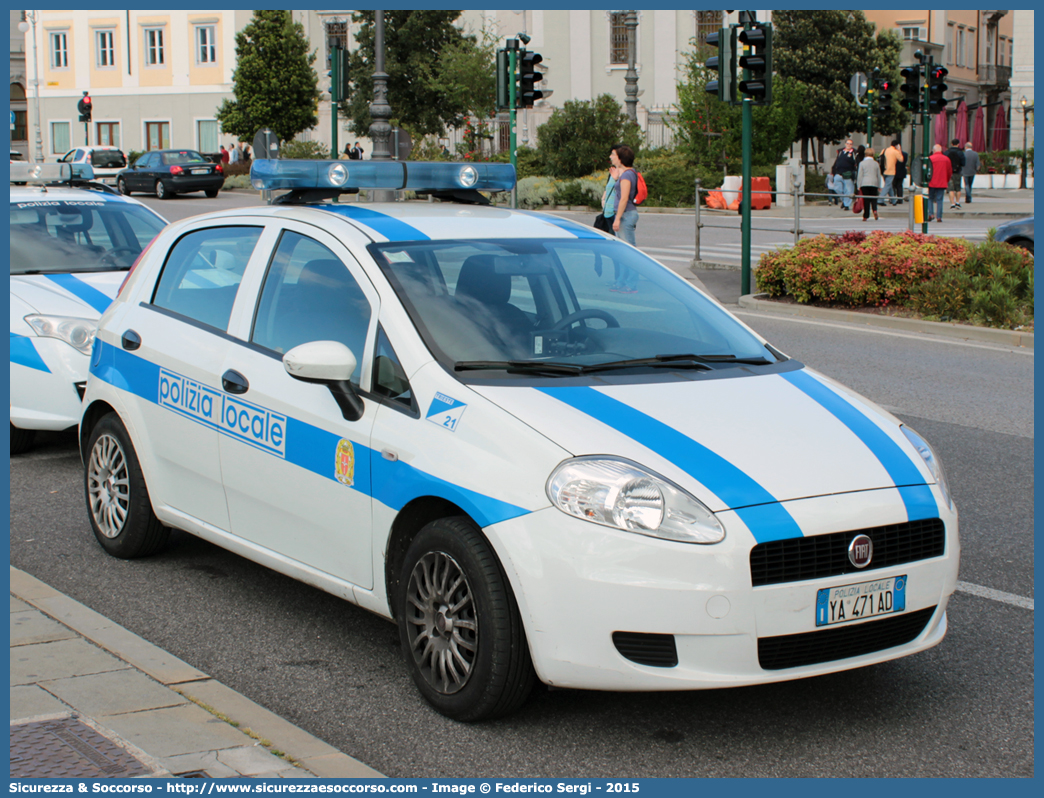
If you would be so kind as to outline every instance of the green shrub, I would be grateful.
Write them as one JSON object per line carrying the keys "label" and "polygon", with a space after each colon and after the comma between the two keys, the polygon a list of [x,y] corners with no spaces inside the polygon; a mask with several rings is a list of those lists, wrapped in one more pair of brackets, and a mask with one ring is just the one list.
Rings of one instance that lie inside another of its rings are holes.
{"label": "green shrub", "polygon": [[250,182],[249,175],[245,174],[239,174],[228,177],[227,175],[222,186],[223,190],[240,189],[252,189],[252,186]]}
{"label": "green shrub", "polygon": [[425,162],[438,161],[449,161],[453,160],[452,156],[448,151],[448,149],[444,151],[444,146],[435,136],[424,136],[419,143],[415,144],[410,153],[409,160]]}
{"label": "green shrub", "polygon": [[579,178],[607,165],[611,146],[618,143],[626,143],[634,149],[637,157],[642,136],[637,124],[628,117],[616,99],[611,94],[604,94],[592,101],[566,101],[563,107],[554,111],[549,119],[540,127],[538,149],[548,175],[561,178]]}
{"label": "green shrub", "polygon": [[[516,161],[517,175],[519,180],[530,177],[536,177],[544,175],[547,171],[542,157],[539,151],[535,149],[527,147],[519,147],[516,151]],[[505,160],[510,160],[509,157],[505,157]],[[509,156],[506,152],[505,156]]]}
{"label": "green shrub", "polygon": [[[826,183],[826,175],[814,170],[805,169],[805,190],[806,194],[821,195],[827,194]],[[828,198],[824,196],[814,196],[809,198],[810,201],[824,201]]]}
{"label": "green shrub", "polygon": [[326,160],[331,159],[329,148],[324,143],[313,141],[299,141],[295,139],[283,144],[280,150],[280,158],[285,159]]}
{"label": "green shrub", "polygon": [[223,172],[226,178],[241,175],[249,175],[251,162],[238,161],[234,163],[223,164]]}
{"label": "green shrub", "polygon": [[524,208],[534,208],[554,204],[554,190],[553,181],[546,177],[527,177],[518,180],[516,190],[518,206]]}
{"label": "green shrub", "polygon": [[559,205],[585,205],[596,209],[600,205],[601,194],[593,192],[589,185],[585,185],[586,181],[574,180],[558,184],[555,188],[555,203]]}

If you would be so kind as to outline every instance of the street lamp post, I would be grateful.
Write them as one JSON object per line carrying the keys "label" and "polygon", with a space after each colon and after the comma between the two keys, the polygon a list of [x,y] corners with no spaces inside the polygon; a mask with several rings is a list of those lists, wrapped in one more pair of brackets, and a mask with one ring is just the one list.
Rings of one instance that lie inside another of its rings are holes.
{"label": "street lamp post", "polygon": [[[389,76],[385,72],[384,11],[375,10],[374,43],[374,60],[375,70],[373,78],[373,100],[370,105],[371,120],[370,135],[373,145],[371,160],[384,161],[393,159],[390,149],[391,128],[390,121],[392,110],[387,98],[387,85]],[[370,192],[371,201],[386,202],[395,200],[394,190],[378,189]]]}
{"label": "street lamp post", "polygon": [[1028,114],[1034,110],[1034,106],[1028,103],[1026,96],[1022,96],[1020,100],[1021,108],[1024,116],[1023,125],[1023,135],[1022,162],[1020,180],[1020,188],[1025,189],[1027,186],[1027,175],[1028,141],[1027,137],[1028,125]]}
{"label": "street lamp post", "polygon": [[628,67],[625,77],[625,103],[627,107],[627,113],[631,120],[637,122],[637,97],[638,93],[637,86],[638,78],[636,70],[636,30],[638,23],[637,10],[630,10],[625,12],[624,24],[627,30],[628,48]]}
{"label": "street lamp post", "polygon": [[36,27],[38,15],[36,11],[23,11],[23,20],[19,22],[18,28],[23,34],[29,30],[31,21],[33,46],[33,76],[34,100],[36,115],[35,134],[36,161],[42,163],[44,159],[42,142],[39,85],[39,75],[36,38]]}

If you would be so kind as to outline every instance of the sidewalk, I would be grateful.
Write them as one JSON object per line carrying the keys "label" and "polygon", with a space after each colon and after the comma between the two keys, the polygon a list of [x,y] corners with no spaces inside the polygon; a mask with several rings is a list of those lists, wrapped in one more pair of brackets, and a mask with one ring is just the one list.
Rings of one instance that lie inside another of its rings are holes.
{"label": "sidewalk", "polygon": [[380,774],[293,725],[194,668],[24,572],[10,568],[11,583],[11,778],[120,778],[133,777],[234,778],[375,778]]}

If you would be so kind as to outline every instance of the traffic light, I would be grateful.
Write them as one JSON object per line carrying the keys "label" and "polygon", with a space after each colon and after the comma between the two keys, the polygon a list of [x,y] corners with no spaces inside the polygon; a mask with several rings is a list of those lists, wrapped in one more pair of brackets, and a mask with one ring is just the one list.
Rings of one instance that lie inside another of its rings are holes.
{"label": "traffic light", "polygon": [[739,82],[739,91],[753,99],[756,104],[771,104],[772,66],[772,27],[770,23],[756,22],[753,27],[739,31],[739,40],[746,48],[746,52],[739,57],[739,66],[747,71],[747,79]]}
{"label": "traffic light", "polygon": [[542,56],[538,53],[522,50],[519,57],[518,72],[518,92],[516,96],[516,108],[532,108],[535,102],[541,99],[545,96],[544,92],[535,88],[535,84],[543,80],[543,74],[536,69],[536,65],[542,62]]}
{"label": "traffic light", "polygon": [[921,65],[914,65],[901,69],[900,74],[905,82],[899,87],[903,94],[903,99],[899,102],[903,108],[913,113],[919,113],[921,109]]}
{"label": "traffic light", "polygon": [[82,98],[78,101],[79,121],[82,122],[87,123],[91,121],[92,115],[92,101],[87,91],[85,91]]}
{"label": "traffic light", "polygon": [[735,97],[736,69],[735,53],[736,49],[736,30],[733,26],[707,34],[706,45],[717,48],[718,55],[707,58],[705,67],[716,71],[716,79],[707,82],[705,89],[708,93],[713,94],[721,101],[732,103]]}
{"label": "traffic light", "polygon": [[331,42],[328,46],[327,67],[327,76],[330,80],[330,92],[332,102],[338,102],[347,99],[348,77],[348,55],[340,45]]}
{"label": "traffic light", "polygon": [[497,110],[506,110],[510,109],[510,87],[514,80],[514,75],[511,73],[509,52],[505,49],[498,49],[497,56],[496,76],[497,80],[496,93]]}
{"label": "traffic light", "polygon": [[890,79],[884,78],[878,78],[877,81],[875,96],[876,106],[873,112],[878,115],[883,115],[890,112],[892,105],[892,95],[891,93],[894,89],[894,83]]}
{"label": "traffic light", "polygon": [[945,111],[948,100],[942,96],[948,90],[948,86],[943,81],[948,72],[946,68],[940,65],[930,65],[927,79],[929,92],[928,105],[927,112],[934,115]]}

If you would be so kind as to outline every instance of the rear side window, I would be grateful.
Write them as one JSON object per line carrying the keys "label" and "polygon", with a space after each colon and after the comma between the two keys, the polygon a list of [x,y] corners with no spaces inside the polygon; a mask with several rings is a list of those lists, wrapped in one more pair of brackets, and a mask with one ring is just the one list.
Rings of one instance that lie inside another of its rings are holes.
{"label": "rear side window", "polygon": [[153,305],[172,311],[221,330],[226,330],[239,285],[257,241],[262,231],[262,227],[217,227],[198,230],[187,234],[177,241],[169,253],[153,297]]}

